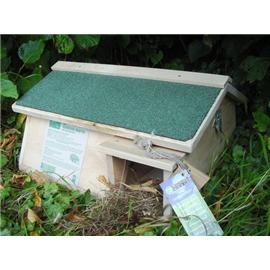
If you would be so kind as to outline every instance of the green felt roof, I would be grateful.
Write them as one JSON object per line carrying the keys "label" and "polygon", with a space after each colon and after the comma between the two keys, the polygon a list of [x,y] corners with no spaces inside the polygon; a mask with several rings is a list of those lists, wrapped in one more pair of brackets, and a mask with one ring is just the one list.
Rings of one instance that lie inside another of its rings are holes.
{"label": "green felt roof", "polygon": [[90,74],[74,72],[52,71],[42,80],[21,98],[16,103],[19,105],[90,121],[129,129],[149,133],[154,132],[155,135],[171,138],[183,141],[189,140],[193,137],[200,126],[204,118],[214,102],[221,89],[210,87],[153,80],[104,75]]}

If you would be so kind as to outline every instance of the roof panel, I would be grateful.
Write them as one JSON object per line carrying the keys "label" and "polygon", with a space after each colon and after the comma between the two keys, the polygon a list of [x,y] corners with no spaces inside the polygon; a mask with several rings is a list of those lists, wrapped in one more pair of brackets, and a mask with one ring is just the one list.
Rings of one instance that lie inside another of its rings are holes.
{"label": "roof panel", "polygon": [[16,102],[18,105],[55,113],[76,118],[113,126],[121,127],[146,133],[153,133],[157,135],[182,141],[186,141],[192,138],[195,134],[212,105],[220,92],[219,88],[153,80],[85,73],[60,71],[52,71],[41,81],[36,85],[25,95]]}

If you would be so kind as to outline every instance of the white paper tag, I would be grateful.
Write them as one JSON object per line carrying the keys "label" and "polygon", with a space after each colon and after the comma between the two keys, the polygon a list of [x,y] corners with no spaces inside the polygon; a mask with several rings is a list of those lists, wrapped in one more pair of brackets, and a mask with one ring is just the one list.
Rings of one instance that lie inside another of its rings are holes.
{"label": "white paper tag", "polygon": [[40,166],[40,170],[47,173],[57,180],[61,176],[72,185],[78,185],[83,160],[88,137],[88,130],[70,125],[54,121],[49,121],[48,128],[44,143],[42,158]]}
{"label": "white paper tag", "polygon": [[170,177],[162,183],[160,185],[166,197],[170,203],[188,235],[200,236],[207,235],[223,235],[223,232],[205,201],[193,181],[190,174],[187,170],[182,170],[182,171]]}

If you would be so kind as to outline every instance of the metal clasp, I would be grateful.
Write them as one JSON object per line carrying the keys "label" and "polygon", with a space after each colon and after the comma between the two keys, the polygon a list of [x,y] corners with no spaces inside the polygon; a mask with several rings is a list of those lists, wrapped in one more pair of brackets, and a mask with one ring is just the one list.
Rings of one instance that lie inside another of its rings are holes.
{"label": "metal clasp", "polygon": [[218,132],[222,132],[222,117],[221,110],[218,110],[215,115],[214,120],[214,121],[213,125],[216,131]]}

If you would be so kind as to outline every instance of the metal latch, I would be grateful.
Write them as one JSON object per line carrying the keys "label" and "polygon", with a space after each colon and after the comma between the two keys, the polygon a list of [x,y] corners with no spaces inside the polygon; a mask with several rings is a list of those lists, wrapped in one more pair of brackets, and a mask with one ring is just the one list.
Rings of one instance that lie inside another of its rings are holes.
{"label": "metal latch", "polygon": [[215,115],[214,120],[214,121],[213,125],[216,131],[218,132],[222,132],[222,117],[221,110],[218,110]]}

